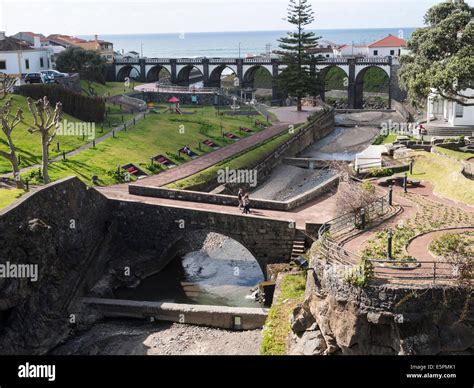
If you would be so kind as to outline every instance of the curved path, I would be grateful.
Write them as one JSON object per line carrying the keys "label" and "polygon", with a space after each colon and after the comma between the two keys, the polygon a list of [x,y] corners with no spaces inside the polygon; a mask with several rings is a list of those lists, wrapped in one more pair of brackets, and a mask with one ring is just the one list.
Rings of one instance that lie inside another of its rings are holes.
{"label": "curved path", "polygon": [[416,258],[420,262],[428,262],[437,260],[429,251],[429,247],[433,240],[446,234],[454,234],[468,232],[474,232],[474,226],[471,228],[447,229],[443,230],[434,231],[414,238],[407,247],[407,251],[408,255]]}

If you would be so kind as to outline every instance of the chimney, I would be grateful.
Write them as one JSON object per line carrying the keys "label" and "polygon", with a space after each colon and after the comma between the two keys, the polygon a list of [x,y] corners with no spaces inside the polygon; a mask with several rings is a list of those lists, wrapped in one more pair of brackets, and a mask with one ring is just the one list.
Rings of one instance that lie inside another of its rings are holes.
{"label": "chimney", "polygon": [[98,40],[98,35],[97,34],[95,35],[94,36],[96,43]]}
{"label": "chimney", "polygon": [[40,36],[36,35],[34,37],[34,48],[39,48],[41,47],[41,43]]}
{"label": "chimney", "polygon": [[5,31],[0,31],[0,41],[2,41],[6,39]]}

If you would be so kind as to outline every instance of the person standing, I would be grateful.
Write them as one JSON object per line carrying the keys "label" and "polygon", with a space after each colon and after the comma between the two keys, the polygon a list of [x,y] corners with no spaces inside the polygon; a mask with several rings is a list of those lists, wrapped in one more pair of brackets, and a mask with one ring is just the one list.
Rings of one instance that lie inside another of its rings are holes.
{"label": "person standing", "polygon": [[241,209],[243,208],[243,199],[244,193],[241,187],[238,192],[238,208]]}
{"label": "person standing", "polygon": [[250,203],[249,194],[245,194],[243,202],[244,202],[244,214],[250,214]]}

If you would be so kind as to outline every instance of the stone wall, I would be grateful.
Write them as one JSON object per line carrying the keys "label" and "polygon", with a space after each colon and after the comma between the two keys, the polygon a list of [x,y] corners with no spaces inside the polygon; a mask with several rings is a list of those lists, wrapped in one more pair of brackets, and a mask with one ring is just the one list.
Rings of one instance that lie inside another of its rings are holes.
{"label": "stone wall", "polygon": [[97,260],[108,241],[108,204],[106,199],[95,190],[87,190],[77,177],[56,182],[38,191],[27,194],[14,205],[0,212],[0,263],[29,264],[37,264],[39,276],[36,282],[25,279],[8,278],[0,279],[0,310],[8,311],[8,317],[3,323],[4,328],[0,332],[0,354],[43,354],[67,336],[71,328],[69,324],[69,316],[76,297],[84,291],[84,281],[88,274],[91,262]]}
{"label": "stone wall", "polygon": [[[203,231],[219,233],[234,239],[248,249],[256,259],[265,274],[267,264],[288,262],[291,254],[293,241],[296,231],[289,222],[270,220],[262,217],[237,214],[233,215],[222,213],[175,207],[169,207],[133,202],[112,201],[114,215],[118,226],[117,234],[122,238],[115,244],[116,255],[113,267],[119,269],[132,264],[132,270],[137,280],[158,272],[168,264],[170,260],[179,255],[186,236],[197,231]],[[122,280],[129,283],[133,283],[134,277]],[[138,257],[143,253],[142,265]]]}
{"label": "stone wall", "polygon": [[[335,119],[334,110],[329,110],[320,118],[306,125],[295,133],[291,138],[279,145],[277,149],[263,158],[253,165],[246,166],[245,168],[257,171],[259,185],[263,184],[275,167],[282,163],[283,159],[287,157],[293,157],[298,155],[309,146],[330,134],[335,129]],[[188,188],[195,191],[211,191],[219,185],[216,177],[214,180]]]}
{"label": "stone wall", "polygon": [[[238,206],[238,200],[236,196],[217,194],[195,191],[169,189],[161,187],[156,187],[142,186],[138,183],[129,185],[129,193],[135,195],[151,197],[173,199],[194,202],[214,204],[229,206]],[[331,178],[309,191],[286,201],[280,201],[259,199],[251,198],[251,208],[256,209],[261,209],[281,211],[290,211],[336,188],[339,182],[339,177],[337,176]]]}
{"label": "stone wall", "polygon": [[336,273],[332,267],[317,259],[313,259],[314,270],[309,272],[305,302],[295,310],[293,325],[297,332],[292,334],[290,340],[290,352],[294,354],[306,354],[383,355],[429,355],[474,354],[474,317],[470,305],[470,290],[455,287],[439,286],[435,287],[430,284],[412,284],[400,285],[373,282],[370,286],[364,289],[348,285],[344,282],[340,273]]}

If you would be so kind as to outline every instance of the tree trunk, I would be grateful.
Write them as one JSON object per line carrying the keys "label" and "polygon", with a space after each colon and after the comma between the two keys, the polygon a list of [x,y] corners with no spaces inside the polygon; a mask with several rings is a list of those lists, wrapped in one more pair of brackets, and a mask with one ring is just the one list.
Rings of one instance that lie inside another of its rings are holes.
{"label": "tree trunk", "polygon": [[21,182],[20,174],[20,170],[15,148],[11,136],[7,136],[7,140],[10,150],[10,162],[12,166],[13,176],[14,176],[14,180],[18,189],[23,189],[24,187],[22,180]]}
{"label": "tree trunk", "polygon": [[49,145],[47,141],[43,141],[42,144],[42,171],[44,185],[50,183],[50,180],[48,171],[49,163]]}

